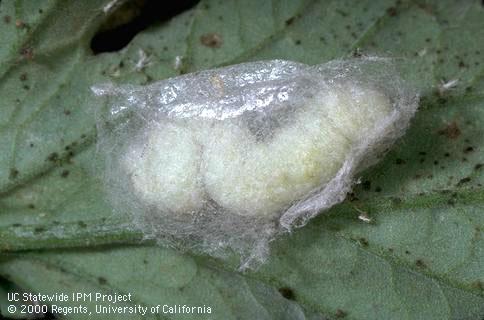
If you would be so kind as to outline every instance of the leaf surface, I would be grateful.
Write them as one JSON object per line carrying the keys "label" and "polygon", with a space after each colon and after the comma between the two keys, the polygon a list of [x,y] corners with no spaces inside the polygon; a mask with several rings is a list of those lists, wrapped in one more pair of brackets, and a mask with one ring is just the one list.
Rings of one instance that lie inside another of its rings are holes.
{"label": "leaf surface", "polygon": [[[1,1],[0,94],[0,249],[14,253],[2,256],[0,274],[20,287],[36,292],[132,292],[134,300],[126,306],[168,304],[207,305],[214,309],[211,319],[315,319],[321,316],[354,319],[479,319],[484,313],[484,192],[482,185],[484,178],[484,72],[483,68],[484,40],[484,8],[479,1],[252,1],[206,1],[165,23],[141,32],[127,47],[118,52],[93,55],[89,48],[90,40],[109,13],[108,1]],[[261,269],[240,275],[234,271],[235,264],[176,252],[164,247],[139,245],[143,236],[131,228],[128,218],[114,216],[104,197],[95,144],[95,104],[88,87],[107,81],[143,84],[183,73],[246,61],[279,58],[314,64],[362,52],[389,55],[401,60],[401,73],[421,90],[422,106],[406,135],[378,165],[365,172],[351,199],[313,220],[309,225],[274,242],[270,259]],[[192,315],[156,314],[151,317],[191,319]],[[369,214],[373,223],[367,224],[356,218],[361,210]],[[66,318],[83,318],[73,313]]]}

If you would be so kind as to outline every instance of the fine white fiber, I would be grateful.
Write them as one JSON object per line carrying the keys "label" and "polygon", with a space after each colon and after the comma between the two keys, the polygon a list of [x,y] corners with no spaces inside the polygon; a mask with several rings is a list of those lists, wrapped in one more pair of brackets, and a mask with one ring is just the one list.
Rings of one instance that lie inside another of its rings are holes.
{"label": "fine white fiber", "polygon": [[138,228],[149,238],[219,256],[233,250],[241,255],[241,268],[251,267],[267,259],[269,242],[279,234],[305,224],[311,218],[343,200],[353,185],[357,174],[374,163],[405,131],[418,106],[418,95],[398,74],[390,58],[364,57],[359,59],[337,60],[315,66],[280,60],[252,62],[175,77],[144,86],[106,84],[93,87],[95,94],[106,98],[103,109],[98,113],[98,149],[106,161],[104,176],[106,189],[116,211],[131,214],[134,228]]}

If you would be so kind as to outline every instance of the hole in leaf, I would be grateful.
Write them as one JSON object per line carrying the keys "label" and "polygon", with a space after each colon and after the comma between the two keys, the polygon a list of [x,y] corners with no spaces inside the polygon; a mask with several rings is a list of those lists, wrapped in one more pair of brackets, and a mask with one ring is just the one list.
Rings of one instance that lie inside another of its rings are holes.
{"label": "hole in leaf", "polygon": [[94,54],[117,51],[123,48],[140,32],[155,24],[166,22],[177,15],[195,6],[201,0],[181,0],[168,2],[153,0],[134,0],[125,2],[113,9],[108,18],[100,28],[91,41],[91,48]]}

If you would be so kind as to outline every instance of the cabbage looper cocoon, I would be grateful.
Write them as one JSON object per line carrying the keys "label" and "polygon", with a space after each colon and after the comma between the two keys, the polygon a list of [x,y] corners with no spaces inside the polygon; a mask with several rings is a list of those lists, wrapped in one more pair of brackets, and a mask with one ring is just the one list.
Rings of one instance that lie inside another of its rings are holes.
{"label": "cabbage looper cocoon", "polygon": [[99,150],[106,159],[105,173],[106,187],[116,211],[128,213],[133,217],[133,228],[140,228],[148,238],[162,239],[213,254],[223,253],[228,248],[241,254],[243,267],[266,258],[269,242],[279,233],[304,224],[315,215],[342,201],[351,189],[356,174],[373,163],[406,129],[418,106],[418,96],[398,75],[389,58],[366,57],[352,60],[337,60],[314,66],[280,60],[252,62],[175,77],[145,86],[125,86],[103,85],[92,88],[96,95],[107,96],[107,110],[98,113]]}

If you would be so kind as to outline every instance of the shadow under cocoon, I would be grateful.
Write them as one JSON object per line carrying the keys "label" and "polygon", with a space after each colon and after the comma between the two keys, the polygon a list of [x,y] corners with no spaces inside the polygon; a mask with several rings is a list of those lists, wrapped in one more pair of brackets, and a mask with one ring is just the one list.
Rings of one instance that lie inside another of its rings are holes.
{"label": "shadow under cocoon", "polygon": [[186,0],[168,1],[170,2],[155,0],[130,0],[122,3],[111,12],[109,17],[94,36],[91,41],[91,49],[94,54],[117,51],[122,49],[140,32],[155,24],[162,23],[195,6],[201,0]]}

